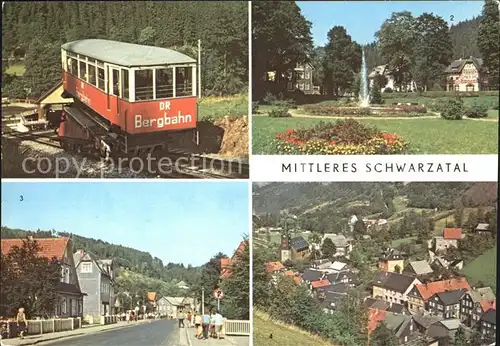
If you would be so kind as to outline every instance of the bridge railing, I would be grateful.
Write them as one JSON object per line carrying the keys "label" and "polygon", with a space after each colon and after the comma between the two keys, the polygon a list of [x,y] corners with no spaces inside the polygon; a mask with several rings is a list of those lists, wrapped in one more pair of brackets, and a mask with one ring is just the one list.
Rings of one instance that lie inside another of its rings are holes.
{"label": "bridge railing", "polygon": [[225,334],[227,335],[231,335],[250,336],[250,321],[248,320],[225,320]]}

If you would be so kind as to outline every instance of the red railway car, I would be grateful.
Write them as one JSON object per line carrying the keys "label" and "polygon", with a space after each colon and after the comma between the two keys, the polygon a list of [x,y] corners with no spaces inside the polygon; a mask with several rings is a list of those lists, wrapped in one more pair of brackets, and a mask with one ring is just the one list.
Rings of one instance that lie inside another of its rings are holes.
{"label": "red railway car", "polygon": [[171,132],[178,131],[195,130],[197,123],[197,61],[186,55],[169,49],[98,39],[85,39],[64,44],[61,48],[64,92],[74,97],[75,105],[64,108],[63,117],[58,132],[62,145],[66,147],[80,147],[90,144],[96,149],[128,153],[139,148],[152,148],[165,145]]}

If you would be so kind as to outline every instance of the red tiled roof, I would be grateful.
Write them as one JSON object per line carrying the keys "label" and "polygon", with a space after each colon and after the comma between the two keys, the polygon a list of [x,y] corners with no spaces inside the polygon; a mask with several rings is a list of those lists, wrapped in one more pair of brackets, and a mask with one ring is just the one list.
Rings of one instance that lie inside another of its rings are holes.
{"label": "red tiled roof", "polygon": [[235,251],[231,259],[224,258],[220,260],[221,268],[221,278],[224,279],[230,278],[232,274],[232,270],[231,267],[236,260],[238,260],[238,256],[244,252],[248,246],[248,240],[241,241],[238,247]]}
{"label": "red tiled roof", "polygon": [[444,228],[443,231],[443,238],[446,239],[452,240],[455,239],[462,239],[462,229],[460,228]]}
{"label": "red tiled roof", "polygon": [[147,292],[147,297],[148,301],[153,302],[157,301],[156,300],[156,297],[157,293],[155,292]]}
{"label": "red tiled roof", "polygon": [[304,280],[300,277],[299,273],[288,270],[289,271],[285,271],[284,274],[285,276],[292,277],[295,283],[295,284],[300,285],[303,281]]}
{"label": "red tiled roof", "polygon": [[314,281],[311,283],[312,287],[313,288],[317,288],[326,286],[330,285],[330,284],[329,280],[325,280],[327,279],[324,280]]}
{"label": "red tiled roof", "polygon": [[375,309],[370,308],[368,314],[369,314],[368,319],[368,333],[373,332],[381,321],[383,321],[386,317],[388,313],[387,311],[386,311]]}
{"label": "red tiled roof", "polygon": [[285,268],[281,262],[270,262],[266,263],[266,271],[267,273],[271,273],[285,269]]}
{"label": "red tiled roof", "polygon": [[496,310],[496,300],[490,300],[492,301],[484,300],[480,302],[480,304],[482,308],[483,312],[487,312],[490,309]]}
{"label": "red tiled roof", "polygon": [[465,278],[456,278],[454,279],[441,281],[437,281],[425,284],[418,284],[415,286],[421,296],[423,300],[427,300],[432,296],[437,293],[441,293],[446,291],[462,289],[470,290],[471,289],[469,284]]}
{"label": "red tiled roof", "polygon": [[[62,259],[69,240],[69,238],[64,237],[60,238],[33,238],[38,243],[40,247],[39,256],[44,257],[51,259],[55,257],[60,260]],[[2,254],[8,254],[14,246],[22,247],[24,241],[20,239],[1,239],[1,250]]]}

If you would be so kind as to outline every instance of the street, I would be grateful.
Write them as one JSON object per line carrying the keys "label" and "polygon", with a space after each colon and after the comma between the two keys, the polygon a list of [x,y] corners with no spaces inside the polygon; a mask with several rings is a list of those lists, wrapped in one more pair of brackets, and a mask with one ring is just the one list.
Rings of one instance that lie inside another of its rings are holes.
{"label": "street", "polygon": [[91,334],[79,337],[44,343],[45,345],[60,346],[65,346],[69,345],[76,346],[86,346],[90,345],[97,346],[116,346],[120,345],[141,346],[147,345],[156,346],[187,346],[187,343],[183,342],[181,344],[180,331],[175,320],[158,320],[152,322],[114,330],[107,331],[95,334]]}

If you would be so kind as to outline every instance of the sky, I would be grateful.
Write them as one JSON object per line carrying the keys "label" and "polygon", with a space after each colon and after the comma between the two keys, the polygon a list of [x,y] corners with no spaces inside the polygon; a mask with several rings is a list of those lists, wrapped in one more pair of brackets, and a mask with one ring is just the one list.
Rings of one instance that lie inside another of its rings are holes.
{"label": "sky", "polygon": [[483,5],[483,1],[434,1],[368,1],[332,2],[310,1],[297,3],[306,19],[312,22],[312,31],[314,46],[322,46],[326,44],[328,31],[334,26],[344,26],[354,41],[363,44],[372,43],[375,39],[375,34],[380,28],[383,22],[390,17],[393,12],[410,11],[415,17],[425,12],[432,13],[440,16],[447,21],[449,25],[468,19],[479,16]]}
{"label": "sky", "polygon": [[160,258],[165,265],[169,262],[189,264],[196,266],[205,264],[219,251],[231,257],[244,235],[249,235],[249,190],[247,182],[154,182],[64,182],[2,182],[2,226],[30,230],[37,229],[63,231],[149,252],[152,256]]}

